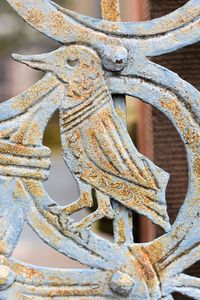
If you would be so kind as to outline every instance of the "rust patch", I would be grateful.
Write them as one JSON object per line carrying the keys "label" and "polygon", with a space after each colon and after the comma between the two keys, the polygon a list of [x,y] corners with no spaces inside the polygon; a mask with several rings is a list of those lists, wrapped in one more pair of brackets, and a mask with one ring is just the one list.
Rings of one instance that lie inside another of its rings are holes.
{"label": "rust patch", "polygon": [[23,101],[19,101],[21,100],[17,98],[16,99],[14,102],[13,100],[12,107],[14,110],[21,109],[19,110],[27,108],[32,104],[32,99],[31,99],[27,97],[28,98],[24,98]]}
{"label": "rust patch", "polygon": [[41,137],[42,139],[43,133],[38,123],[34,122],[31,125],[31,126],[28,131],[28,136],[27,140],[28,144],[35,145],[39,144],[38,143],[38,141]]}
{"label": "rust patch", "polygon": [[49,157],[50,153],[50,150],[47,148],[42,148],[30,147],[19,144],[11,144],[7,143],[2,140],[0,140],[0,153],[5,154],[9,154],[18,156],[22,156],[35,157],[33,156],[40,157]]}
{"label": "rust patch", "polygon": [[171,112],[172,115],[176,122],[178,127],[182,133],[186,143],[193,149],[194,149],[198,146],[200,139],[199,131],[198,133],[197,130],[195,130],[194,126],[191,125],[189,129],[187,126],[187,124],[191,124],[191,122],[188,116],[183,114],[183,109],[181,109],[180,105],[177,100],[178,99],[174,99],[167,101],[165,100],[161,100],[161,106]]}
{"label": "rust patch", "polygon": [[153,263],[152,262],[152,253],[149,254],[144,247],[137,246],[129,249],[131,250],[131,251],[136,260],[136,265],[135,265],[137,269],[139,274],[143,274],[142,275],[149,290],[152,291],[158,289],[160,285],[159,284],[159,279],[157,276],[157,272]]}
{"label": "rust patch", "polygon": [[102,4],[101,2],[102,8],[102,17],[107,20],[115,22],[116,21],[120,21],[120,13],[119,4],[119,0],[102,0]]}
{"label": "rust patch", "polygon": [[30,193],[34,196],[36,197],[40,197],[44,196],[44,191],[42,187],[37,181],[33,180],[29,180],[25,179],[24,181],[26,184]]}
{"label": "rust patch", "polygon": [[14,191],[14,198],[19,199],[23,199],[26,195],[26,191],[24,189],[23,184],[21,180],[22,179],[16,179],[16,187]]}
{"label": "rust patch", "polygon": [[[55,235],[54,231],[53,230],[49,225],[49,224],[40,220],[39,221],[37,217],[36,219],[33,212],[32,220],[34,221],[34,227],[37,233],[37,231],[38,231],[46,237],[44,238],[48,238],[56,245],[58,245],[60,243],[60,239],[59,236]],[[46,222],[51,221],[47,219]],[[50,224],[52,223],[50,222],[49,222]]]}
{"label": "rust patch", "polygon": [[0,240],[0,253],[6,253],[7,251],[7,245],[5,241],[4,240]]}
{"label": "rust patch", "polygon": [[126,117],[126,112],[118,106],[118,107],[115,108],[116,111],[119,117],[125,122],[126,122],[127,116]]}
{"label": "rust patch", "polygon": [[63,28],[65,27],[66,32],[69,34],[73,32],[74,30],[74,29],[71,25],[67,23],[65,18],[63,14],[60,12],[54,12],[49,14],[49,19],[50,19],[49,23],[52,28],[54,34],[59,35],[57,36],[62,36],[63,34]]}
{"label": "rust patch", "polygon": [[28,118],[26,121],[22,122],[22,123],[17,131],[11,135],[10,140],[11,142],[19,144],[23,144],[23,142],[24,136],[26,132],[28,127],[29,127],[31,121]]}
{"label": "rust patch", "polygon": [[33,280],[33,278],[37,278],[37,279],[41,278],[42,280],[43,276],[43,273],[37,270],[31,269],[28,268],[20,264],[14,264],[13,266],[13,270],[16,275],[20,276],[22,275],[23,277],[28,279],[29,280]]}
{"label": "rust patch", "polygon": [[158,241],[155,242],[157,243],[153,243],[149,246],[145,248],[145,252],[147,252],[149,256],[150,258],[151,256],[151,263],[154,265],[160,261],[164,256],[165,255],[165,251],[166,247],[164,246],[162,242]]}
{"label": "rust patch", "polygon": [[119,238],[118,243],[121,244],[122,244],[126,242],[126,234],[125,225],[124,221],[123,216],[119,219],[118,224],[118,229],[117,227]]}
{"label": "rust patch", "polygon": [[20,10],[24,7],[23,6],[22,2],[16,2],[16,4],[15,4],[17,9]]}
{"label": "rust patch", "polygon": [[200,136],[199,132],[195,131],[192,127],[188,128],[187,128],[185,132],[185,137],[187,141],[194,145],[198,146],[200,141]]}
{"label": "rust patch", "polygon": [[34,25],[41,26],[44,22],[44,16],[43,12],[37,9],[32,9],[28,11],[27,14],[27,21]]}
{"label": "rust patch", "polygon": [[195,160],[194,165],[194,170],[195,174],[199,179],[200,177],[200,158],[199,157]]}

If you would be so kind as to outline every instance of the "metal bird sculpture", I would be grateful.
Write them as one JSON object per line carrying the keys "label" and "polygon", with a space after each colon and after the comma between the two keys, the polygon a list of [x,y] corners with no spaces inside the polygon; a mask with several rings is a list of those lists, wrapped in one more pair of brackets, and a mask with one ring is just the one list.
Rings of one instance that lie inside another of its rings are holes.
{"label": "metal bird sculpture", "polygon": [[[200,300],[200,279],[183,273],[200,259],[200,245],[199,225],[200,221],[199,189],[200,183],[200,150],[199,103],[200,95],[197,90],[174,73],[149,61],[148,57],[167,53],[199,41],[200,0],[191,0],[180,9],[166,16],[145,22],[127,23],[99,20],[83,16],[60,7],[52,1],[46,0],[6,0],[24,20],[41,32],[66,46],[50,54],[34,57],[26,57],[14,56],[18,60],[48,73],[45,77],[20,95],[1,104],[0,125],[0,189],[1,193],[0,212],[0,299],[42,299],[46,298],[67,299],[133,299],[172,300],[175,292]],[[166,173],[156,167],[138,152],[132,144],[124,126],[114,109],[111,94],[127,94],[140,99],[163,112],[174,125],[184,143],[187,154],[189,170],[188,192],[171,230],[159,238],[147,243],[134,243],[127,213],[133,209],[155,219],[156,213],[155,206],[160,208],[156,222],[160,225],[165,205],[164,192],[168,179]],[[59,207],[50,207],[55,203],[45,190],[42,182],[48,178],[50,162],[50,152],[42,143],[44,132],[49,119],[58,108],[61,115],[62,140],[65,159],[80,185],[81,195],[79,201],[63,209]],[[17,261],[12,256],[20,235],[24,222],[28,223],[43,241],[59,252],[89,267],[83,270],[55,269],[34,266]],[[109,200],[110,196],[115,198],[114,207],[117,215],[113,223],[114,243],[87,229],[88,225],[103,215],[114,217]],[[75,233],[70,223],[65,226],[69,215],[84,206],[92,204],[91,189],[95,190],[99,206],[96,212],[83,221],[78,227],[86,228]],[[102,6],[112,18],[112,6],[116,10],[118,1],[102,1]],[[116,236],[124,237],[120,241]]]}
{"label": "metal bird sculpture", "polygon": [[[84,207],[93,205],[92,188],[96,193],[98,207],[97,211],[84,219],[75,229],[89,227],[95,221],[104,217],[113,219],[115,215],[110,202],[111,197],[126,207],[146,216],[155,223],[159,225],[167,231],[171,229],[166,209],[165,192],[169,177],[167,173],[156,166],[145,157],[139,153],[133,144],[123,123],[115,111],[111,95],[106,82],[100,60],[95,51],[82,46],[65,46],[51,53],[33,56],[27,56],[13,55],[14,59],[33,67],[52,74],[65,87],[60,112],[60,118],[62,145],[65,161],[80,185],[80,199],[75,203],[64,208],[58,213],[62,222],[66,222],[69,215]],[[57,208],[51,207],[51,211],[57,212]]]}

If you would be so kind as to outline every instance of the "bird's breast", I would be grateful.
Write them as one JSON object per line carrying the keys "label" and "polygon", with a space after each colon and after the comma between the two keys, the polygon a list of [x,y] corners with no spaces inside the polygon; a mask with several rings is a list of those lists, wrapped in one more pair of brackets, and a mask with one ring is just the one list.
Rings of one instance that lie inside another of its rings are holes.
{"label": "bird's breast", "polygon": [[[95,128],[95,119],[98,119],[99,112],[105,109],[110,106],[112,100],[107,87],[104,82],[97,86],[93,95],[87,99],[84,100],[80,103],[74,106],[67,108],[66,102],[64,108],[60,110],[61,139],[63,152],[64,152],[64,157],[68,165],[74,173],[78,172],[80,167],[87,161],[87,157],[85,155],[83,139],[83,132],[87,127]],[[72,101],[66,98],[65,101]]]}
{"label": "bird's breast", "polygon": [[[108,104],[111,103],[111,99],[107,86],[104,84],[100,84],[102,85],[97,86],[93,95],[87,99],[82,100],[80,103],[67,109],[61,109],[60,117],[61,125],[61,134],[65,133],[75,128],[80,126],[83,127],[83,123],[86,122],[91,119],[91,117]],[[65,101],[69,101],[71,102],[74,100],[69,99],[65,99]]]}

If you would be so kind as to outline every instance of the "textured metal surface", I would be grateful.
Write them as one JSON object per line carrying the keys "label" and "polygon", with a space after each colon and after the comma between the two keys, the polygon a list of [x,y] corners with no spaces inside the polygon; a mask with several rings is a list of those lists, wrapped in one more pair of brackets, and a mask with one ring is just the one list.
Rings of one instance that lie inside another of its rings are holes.
{"label": "textured metal surface", "polygon": [[[199,144],[199,116],[200,98],[197,90],[172,72],[149,61],[147,57],[169,52],[190,44],[199,41],[200,1],[193,0],[177,11],[160,19],[139,23],[110,22],[106,20],[96,20],[68,11],[49,1],[7,0],[14,9],[33,27],[63,44],[59,49],[51,53],[33,56],[12,55],[15,59],[33,68],[43,70],[46,74],[43,79],[23,93],[1,105],[0,124],[0,187],[1,191],[0,212],[0,242],[1,260],[0,273],[1,299],[152,299],[173,299],[172,293],[176,291],[200,300],[200,279],[183,274],[185,270],[200,259],[199,215],[200,211],[199,199],[200,173]],[[167,212],[165,194],[169,175],[139,153],[129,138],[123,119],[124,113],[123,103],[114,106],[111,94],[128,94],[147,102],[166,114],[178,131],[186,147],[189,169],[188,193],[177,218],[171,228]],[[80,197],[75,203],[63,208],[50,198],[44,189],[42,182],[48,178],[50,163],[50,150],[42,145],[43,134],[48,121],[57,108],[60,112],[61,137],[64,159],[79,184],[80,190]],[[11,258],[25,221],[30,225],[42,240],[58,251],[88,266],[88,270],[61,270],[40,268],[24,264]],[[137,244],[133,242],[130,220],[127,216],[127,209],[146,216],[166,231],[160,238],[146,244]],[[114,219],[115,244],[102,238],[91,231],[92,223],[104,217]],[[97,210],[78,223],[74,222],[70,215],[76,211],[93,205],[94,197],[98,204]],[[113,15],[108,16],[105,7],[109,1],[102,1],[102,11],[105,19],[118,20],[118,0],[115,3]],[[110,197],[113,203],[119,203],[120,206],[111,206]]]}

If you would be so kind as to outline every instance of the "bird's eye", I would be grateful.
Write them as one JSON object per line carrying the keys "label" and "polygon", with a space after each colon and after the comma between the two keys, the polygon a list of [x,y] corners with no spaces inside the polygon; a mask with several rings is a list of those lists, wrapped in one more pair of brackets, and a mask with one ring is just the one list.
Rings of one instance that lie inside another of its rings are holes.
{"label": "bird's eye", "polygon": [[67,60],[67,65],[73,68],[78,65],[79,61],[78,59],[74,60],[69,60],[71,59]]}

